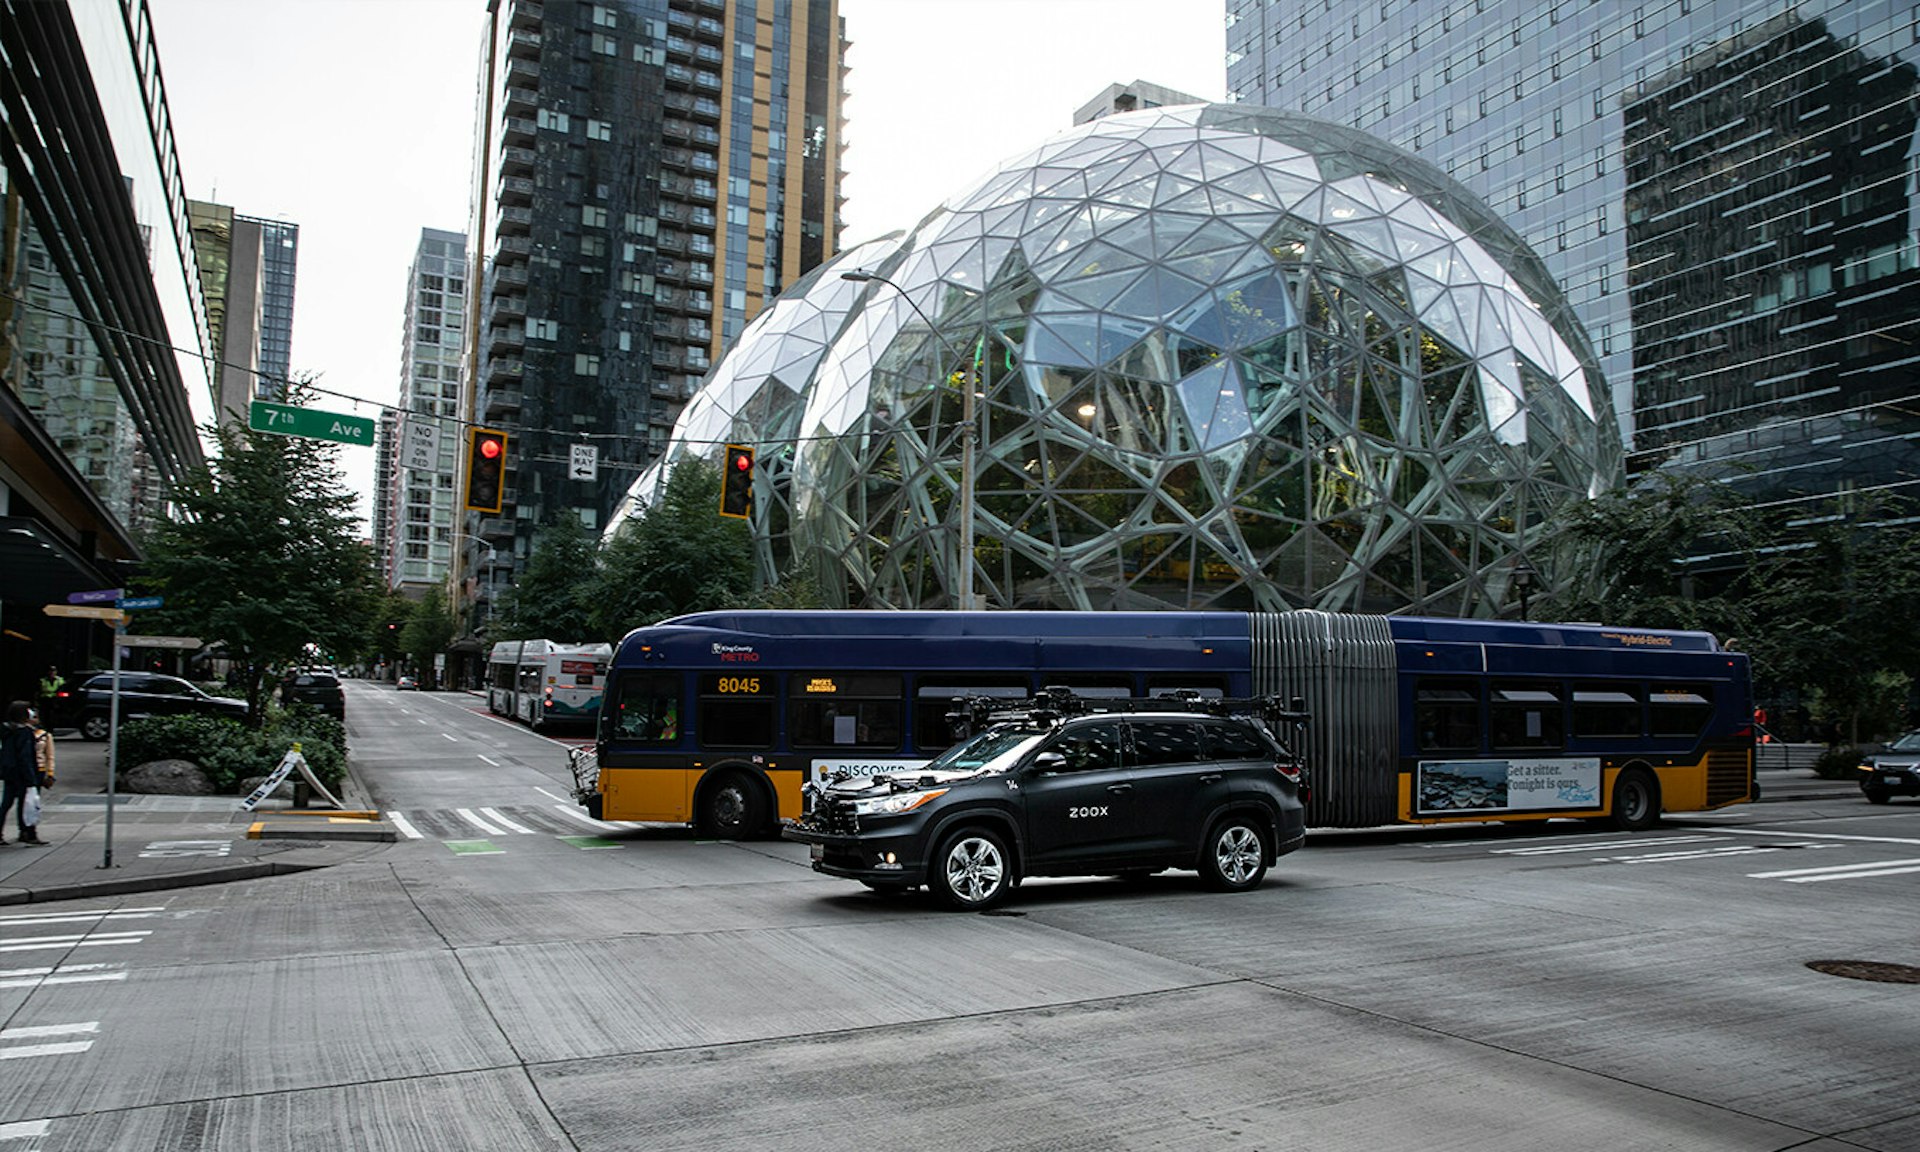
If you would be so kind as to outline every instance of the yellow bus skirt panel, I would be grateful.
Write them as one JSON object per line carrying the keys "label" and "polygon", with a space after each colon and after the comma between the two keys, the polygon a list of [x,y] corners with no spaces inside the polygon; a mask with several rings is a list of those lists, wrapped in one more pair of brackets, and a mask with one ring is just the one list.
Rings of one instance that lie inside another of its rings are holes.
{"label": "yellow bus skirt panel", "polygon": [[602,768],[600,775],[600,785],[603,796],[602,819],[610,821],[622,820],[685,823],[690,819],[690,797],[697,772],[678,768]]}

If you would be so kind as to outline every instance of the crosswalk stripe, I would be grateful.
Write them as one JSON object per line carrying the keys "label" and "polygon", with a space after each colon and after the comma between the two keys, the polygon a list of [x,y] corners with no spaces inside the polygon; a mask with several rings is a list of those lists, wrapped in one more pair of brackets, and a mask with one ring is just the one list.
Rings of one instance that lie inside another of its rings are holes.
{"label": "crosswalk stripe", "polygon": [[75,947],[92,947],[139,943],[152,933],[145,930],[113,933],[98,933],[87,935],[72,935],[33,937],[0,945],[0,953]]}
{"label": "crosswalk stripe", "polygon": [[97,1034],[100,1030],[100,1023],[95,1021],[56,1025],[26,1026],[0,1028],[0,1042],[25,1039],[42,1039],[51,1037],[84,1034]]}
{"label": "crosswalk stripe", "polygon": [[463,808],[455,809],[456,814],[484,832],[493,835],[499,835],[504,833],[504,829],[495,826],[476,814],[471,809]]}
{"label": "crosswalk stripe", "polygon": [[501,825],[508,831],[521,834],[536,834],[534,829],[528,828],[515,822],[491,807],[482,807],[478,811],[489,819]]}
{"label": "crosswalk stripe", "polygon": [[51,1127],[51,1120],[34,1120],[8,1123],[0,1123],[0,1141],[38,1138],[46,1135]]}
{"label": "crosswalk stripe", "polygon": [[596,820],[580,812],[574,806],[563,804],[556,804],[552,806],[562,814],[570,818],[597,830],[614,830],[639,827],[635,822],[612,822]]}
{"label": "crosswalk stripe", "polygon": [[406,837],[410,839],[420,839],[424,837],[400,812],[391,811],[384,814],[388,820]]}
{"label": "crosswalk stripe", "polygon": [[1792,877],[1782,877],[1783,882],[1794,883],[1808,883],[1877,877],[1920,873],[1920,864],[1906,867],[1883,868],[1838,874]]}
{"label": "crosswalk stripe", "polygon": [[87,922],[109,919],[143,919],[150,918],[166,909],[158,907],[144,908],[63,913],[43,913],[0,917],[0,925],[44,925]]}
{"label": "crosswalk stripe", "polygon": [[0,1060],[17,1059],[84,1052],[90,1049],[94,1043],[91,1039],[86,1041],[66,1042],[20,1047],[0,1047]]}
{"label": "crosswalk stripe", "polygon": [[1629,848],[1641,848],[1668,845],[1709,842],[1715,838],[1708,836],[1684,836],[1680,837],[1648,838],[1633,840],[1621,840],[1497,849],[1492,854],[1527,855],[1540,855],[1561,854]]}

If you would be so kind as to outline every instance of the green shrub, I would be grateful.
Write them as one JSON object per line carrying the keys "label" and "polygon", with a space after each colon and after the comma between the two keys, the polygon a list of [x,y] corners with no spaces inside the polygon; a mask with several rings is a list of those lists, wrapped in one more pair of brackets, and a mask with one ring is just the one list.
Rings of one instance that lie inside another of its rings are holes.
{"label": "green shrub", "polygon": [[346,760],[344,729],[340,722],[306,707],[288,711],[271,710],[264,728],[253,729],[236,720],[214,716],[172,716],[137,719],[120,725],[118,761],[128,767],[155,760],[172,758],[191,761],[205,772],[216,791],[237,795],[240,780],[270,774],[294,742],[301,743],[303,756],[316,775],[331,789],[344,776]]}
{"label": "green shrub", "polygon": [[1839,745],[1825,750],[1816,762],[1814,770],[1817,776],[1824,779],[1841,780],[1858,778],[1858,766],[1863,762],[1864,754],[1860,748],[1847,745]]}

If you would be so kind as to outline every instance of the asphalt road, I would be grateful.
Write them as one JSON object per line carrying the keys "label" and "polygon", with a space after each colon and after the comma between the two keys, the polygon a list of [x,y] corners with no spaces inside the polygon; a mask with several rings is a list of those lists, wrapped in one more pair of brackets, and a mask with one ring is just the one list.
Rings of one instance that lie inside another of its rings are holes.
{"label": "asphalt road", "polygon": [[958,916],[812,874],[800,845],[706,843],[685,830],[593,825],[568,802],[563,744],[493,718],[470,696],[408,693],[351,682],[348,713],[357,774],[405,837],[362,862],[302,875],[112,900],[69,901],[0,916],[0,1152],[184,1149],[1067,1149],[1884,1150],[1920,1149],[1913,1057],[1920,1049],[1920,985],[1862,982],[1808,969],[1824,958],[1920,965],[1920,803],[1778,802],[1623,836],[1578,825],[1317,834],[1250,895],[1211,895],[1189,874],[1167,874],[1134,891],[1111,881],[1034,881],[997,913]]}

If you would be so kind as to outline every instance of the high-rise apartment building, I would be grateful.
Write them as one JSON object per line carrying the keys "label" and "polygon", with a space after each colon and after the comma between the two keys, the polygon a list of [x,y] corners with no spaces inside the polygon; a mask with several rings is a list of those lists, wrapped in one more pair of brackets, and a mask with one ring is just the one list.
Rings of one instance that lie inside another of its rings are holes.
{"label": "high-rise apartment building", "polygon": [[[400,390],[393,409],[400,415],[383,423],[378,452],[374,540],[387,585],[417,598],[448,577],[457,529],[455,470],[458,452],[462,362],[464,358],[467,302],[466,237],[457,232],[423,229],[408,276],[402,339]],[[433,450],[416,459],[407,450],[417,428],[431,429]]]}
{"label": "high-rise apartment building", "polygon": [[1792,501],[1879,490],[1920,492],[1920,351],[1920,142],[1915,135],[1920,46],[1913,5],[1882,0],[1688,0],[1648,5],[1586,0],[1331,0],[1326,4],[1228,0],[1228,85],[1237,100],[1289,107],[1365,129],[1439,164],[1481,196],[1545,258],[1591,335],[1620,412],[1634,475],[1668,464],[1699,466],[1764,498]]}
{"label": "high-rise apartment building", "polygon": [[6,96],[0,108],[0,408],[0,613],[8,623],[0,643],[0,689],[7,699],[30,699],[33,678],[52,663],[68,670],[96,666],[110,651],[110,633],[90,621],[49,618],[40,609],[75,592],[120,587],[147,523],[163,512],[169,489],[204,461],[199,429],[214,420],[214,393],[205,358],[214,352],[194,257],[188,210],[148,7],[142,0],[0,0],[0,63]]}
{"label": "high-rise apartment building", "polygon": [[218,362],[214,369],[221,423],[246,423],[251,400],[279,396],[289,372],[293,301],[297,264],[298,224],[239,215],[230,206],[189,200],[189,215],[197,264]]}
{"label": "high-rise apartment building", "polygon": [[[565,515],[599,530],[640,469],[665,445],[680,406],[721,350],[765,304],[834,251],[838,237],[843,33],[834,0],[491,0],[481,79],[469,249],[478,284],[470,305],[468,419],[510,433],[506,508],[501,516],[472,517],[465,571],[472,574],[492,544],[503,581],[526,555],[535,531]],[[582,442],[598,449],[598,474],[590,480],[570,476],[569,449]]]}

